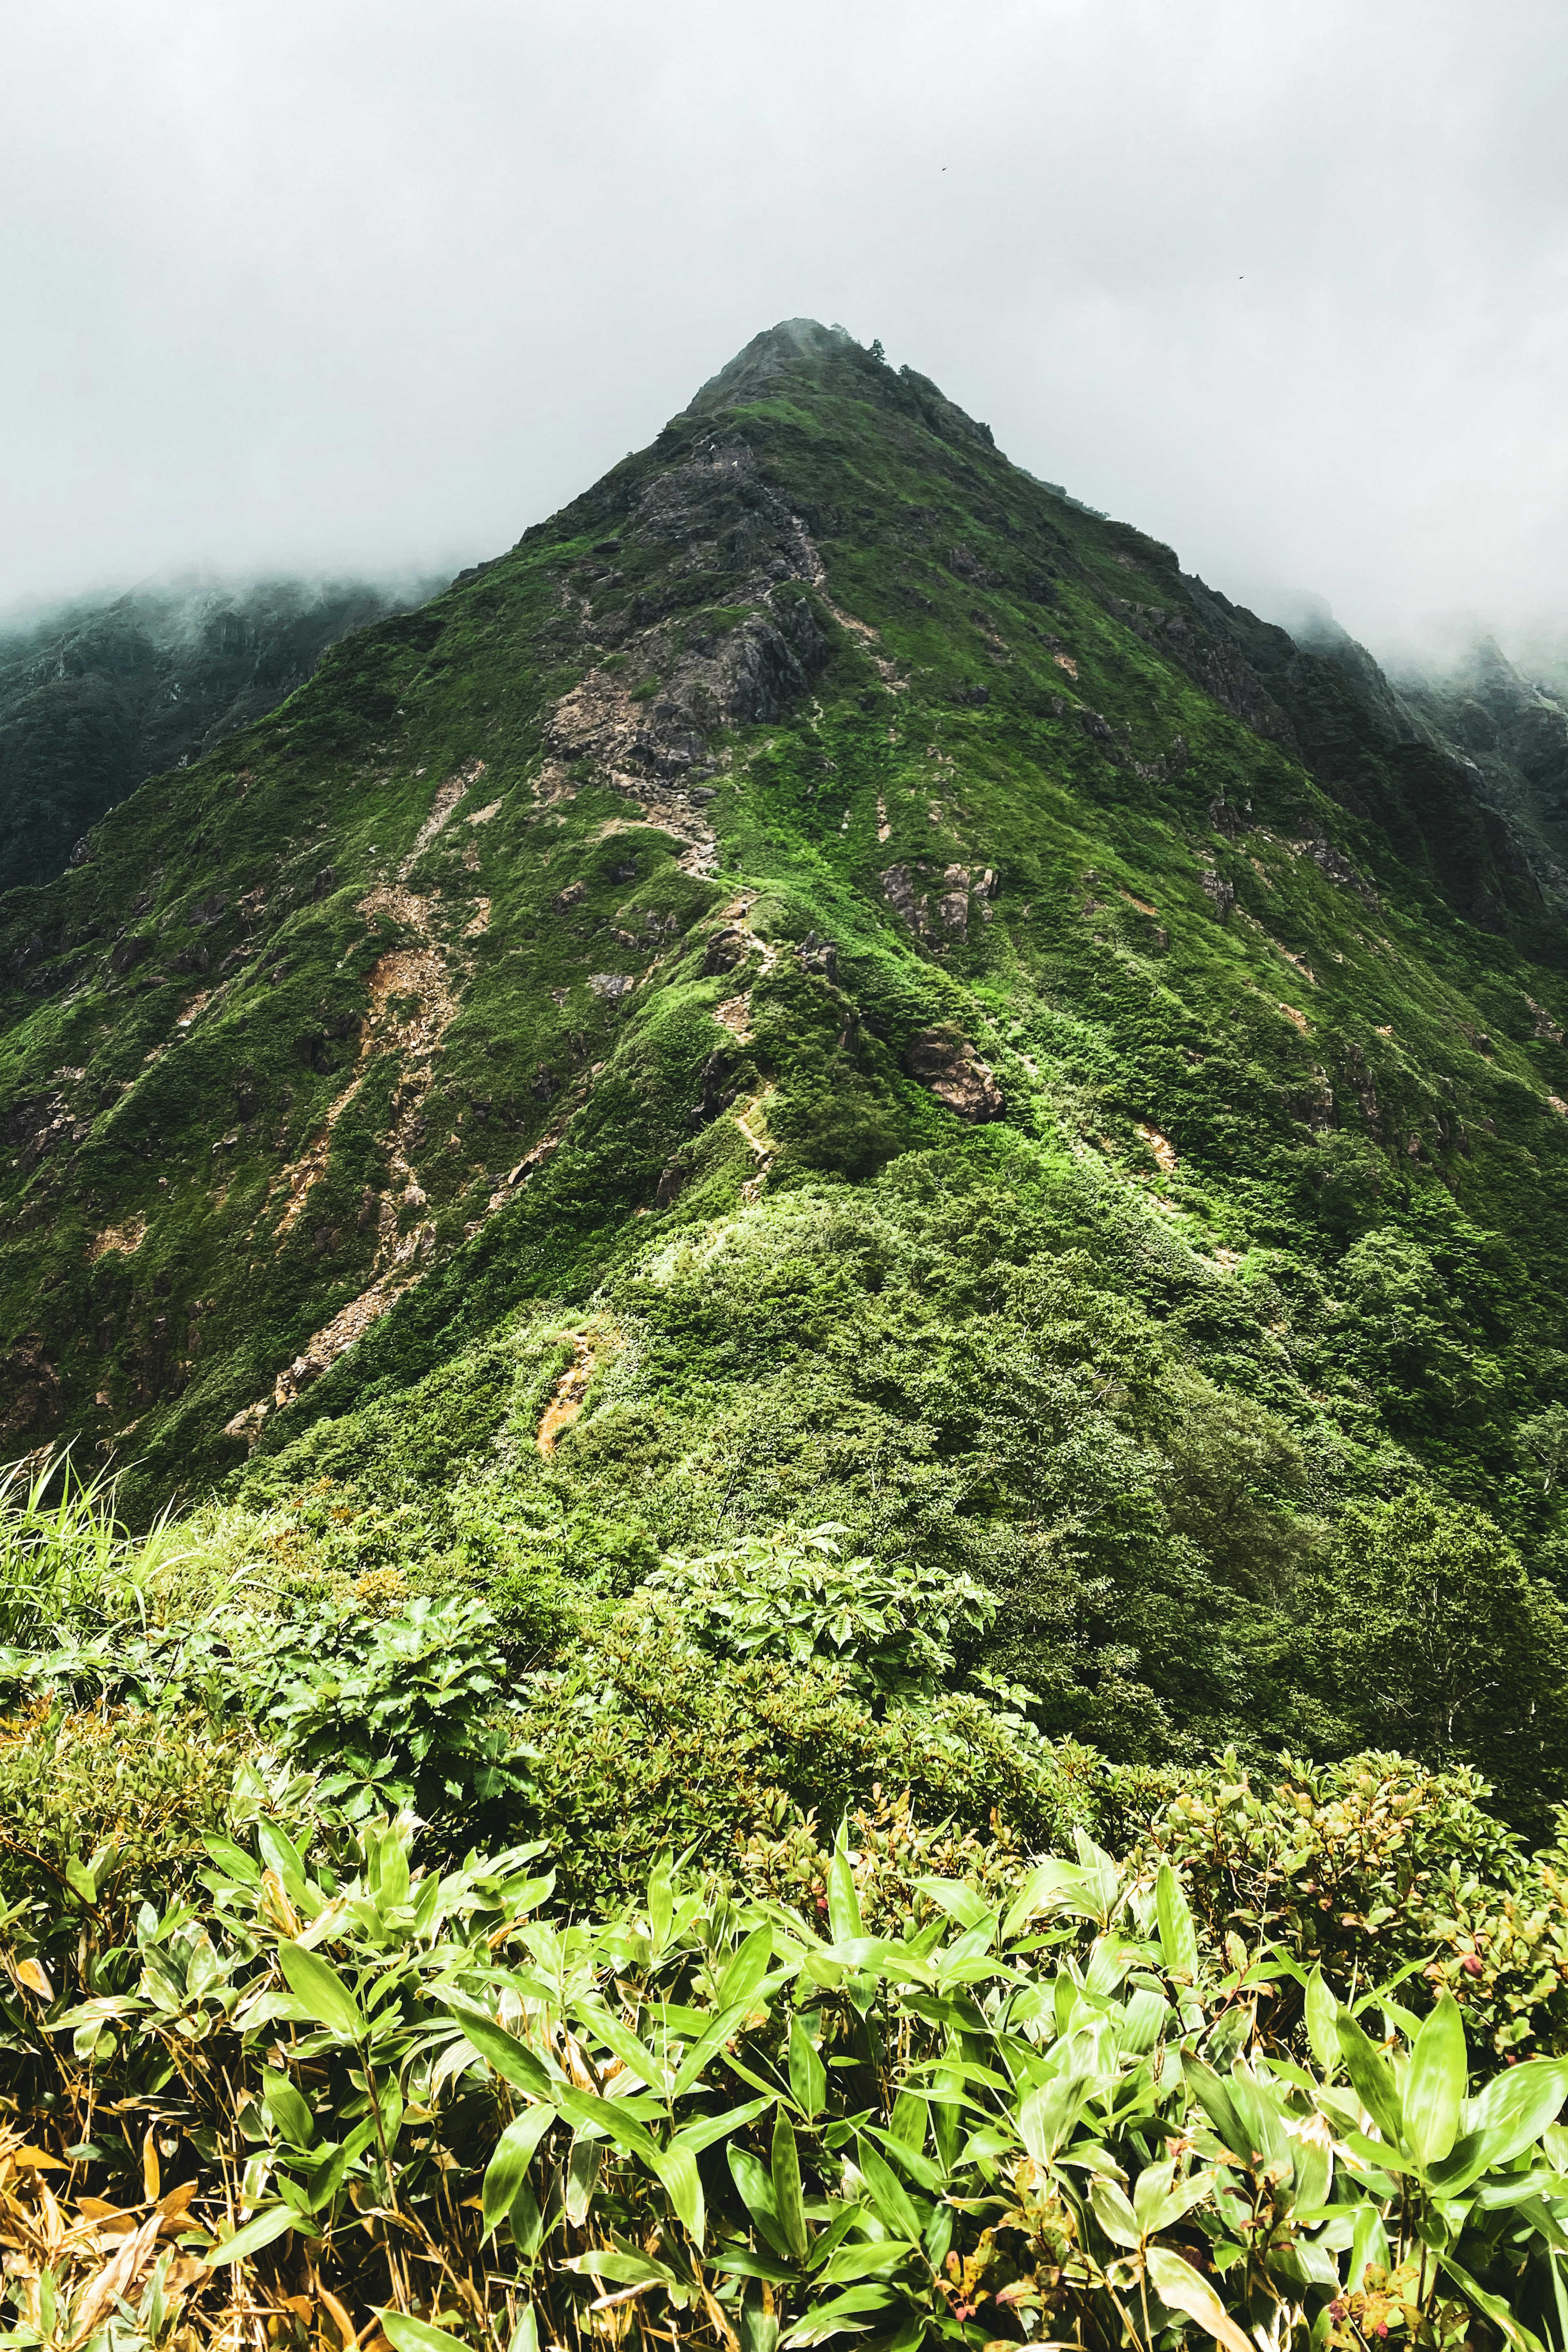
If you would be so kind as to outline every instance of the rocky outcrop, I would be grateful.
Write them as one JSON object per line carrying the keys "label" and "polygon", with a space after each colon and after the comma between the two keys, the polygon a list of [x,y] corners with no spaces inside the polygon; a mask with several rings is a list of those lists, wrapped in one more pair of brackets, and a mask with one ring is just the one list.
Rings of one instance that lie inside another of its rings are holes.
{"label": "rocky outcrop", "polygon": [[[831,647],[809,592],[824,578],[822,562],[805,524],[761,478],[754,453],[741,436],[719,431],[698,443],[687,461],[655,477],[606,552],[620,553],[628,541],[680,551],[679,562],[627,603],[616,568],[588,572],[577,611],[583,632],[605,653],[553,708],[547,729],[548,750],[567,768],[584,761],[687,845],[689,864],[699,870],[710,861],[713,839],[701,781],[713,772],[710,745],[720,727],[774,719],[812,686],[826,666]],[[726,601],[721,614],[693,619],[684,603],[680,576],[694,572],[720,574]],[[569,604],[579,593],[574,582],[563,588]]]}
{"label": "rocky outcrop", "polygon": [[1005,1105],[992,1071],[960,1032],[949,1026],[937,1026],[919,1032],[910,1042],[903,1055],[903,1068],[947,1108],[967,1121],[977,1124],[1001,1118]]}

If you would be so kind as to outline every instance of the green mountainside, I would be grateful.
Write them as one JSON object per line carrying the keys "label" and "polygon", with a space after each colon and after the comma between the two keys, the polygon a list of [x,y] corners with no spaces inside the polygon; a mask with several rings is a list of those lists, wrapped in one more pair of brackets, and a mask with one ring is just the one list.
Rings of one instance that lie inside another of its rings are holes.
{"label": "green mountainside", "polygon": [[1504,816],[1531,853],[1532,866],[1560,904],[1568,902],[1568,701],[1561,681],[1531,679],[1506,657],[1493,640],[1482,637],[1461,661],[1438,675],[1410,674],[1398,679],[1398,696],[1419,732],[1451,750],[1466,765],[1480,794]]}
{"label": "green mountainside", "polygon": [[151,774],[196,759],[226,735],[270,711],[308,677],[328,646],[357,628],[422,600],[436,583],[405,593],[359,582],[325,583],[278,581],[245,585],[204,583],[146,588],[0,630],[0,887],[54,880],[101,815]]}
{"label": "green mountainside", "polygon": [[1374,667],[1303,646],[1182,573],[1171,550],[1036,482],[924,378],[800,320],[759,336],[637,455],[433,602],[346,637],[285,703],[113,807],[70,872],[0,901],[4,1037],[0,1428],[8,1445],[132,1465],[123,1494],[140,1514],[210,1491],[329,1575],[511,1596],[519,1655],[547,1656],[570,1595],[625,1596],[658,1561],[831,1524],[848,1550],[984,1604],[954,1618],[952,1671],[1011,1696],[1038,1730],[1155,1763],[1226,1742],[1340,1756],[1369,1742],[1479,1762],[1522,1819],[1568,1788],[1563,1464],[1568,1461],[1568,929],[1520,836],[1447,750],[1400,728]]}

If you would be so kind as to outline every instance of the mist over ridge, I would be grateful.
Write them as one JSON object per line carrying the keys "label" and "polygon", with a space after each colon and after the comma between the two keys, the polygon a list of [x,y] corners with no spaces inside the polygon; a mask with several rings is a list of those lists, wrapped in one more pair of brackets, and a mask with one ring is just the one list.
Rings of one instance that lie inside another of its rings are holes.
{"label": "mist over ridge", "polygon": [[108,599],[81,595],[0,624],[0,891],[49,881],[74,857],[85,856],[92,825],[149,776],[182,766],[272,709],[309,677],[328,647],[358,628],[426,602],[446,581],[411,578],[394,583],[349,579],[222,579],[209,574],[150,581]]}

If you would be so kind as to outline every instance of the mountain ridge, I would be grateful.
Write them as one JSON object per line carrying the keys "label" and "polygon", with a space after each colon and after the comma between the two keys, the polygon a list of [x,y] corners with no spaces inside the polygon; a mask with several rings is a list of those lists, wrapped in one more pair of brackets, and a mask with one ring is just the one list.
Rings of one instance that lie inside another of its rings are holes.
{"label": "mountain ridge", "polygon": [[[1230,1734],[1247,1688],[1262,1720],[1322,1738],[1333,1704],[1310,1691],[1311,1560],[1359,1501],[1419,1488],[1493,1515],[1544,1662],[1563,1536],[1525,1433],[1568,1404],[1568,1325],[1556,1240],[1568,1185],[1567,936],[1510,826],[1440,747],[1387,725],[1375,685],[1185,577],[1172,550],[1037,483],[924,379],[810,321],[760,335],[641,451],[437,599],[340,642],[282,708],[110,811],[81,867],[0,904],[5,1137],[1,1422],[10,1444],[136,1460],[138,1508],[226,1478],[237,1495],[340,1486],[351,1514],[400,1506],[457,1544],[447,1495],[477,1481],[586,1576],[742,1520],[841,1519],[873,1549],[975,1573],[1007,1596],[995,1659],[1055,1698],[1057,1726],[1122,1741]],[[1210,1660],[1193,1637],[1225,1593]]]}

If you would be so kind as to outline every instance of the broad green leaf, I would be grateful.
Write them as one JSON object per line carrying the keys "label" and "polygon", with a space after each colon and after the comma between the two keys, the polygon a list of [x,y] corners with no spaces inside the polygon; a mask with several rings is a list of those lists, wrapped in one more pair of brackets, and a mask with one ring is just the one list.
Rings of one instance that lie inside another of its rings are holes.
{"label": "broad green leaf", "polygon": [[918,2250],[918,2241],[887,2239],[838,2245],[816,2274],[826,2284],[842,2284],[897,2268]]}
{"label": "broad green leaf", "polygon": [[715,2053],[736,2034],[750,2012],[751,2002],[746,2000],[718,2013],[687,2050],[670,2088],[671,2100],[693,2088]]}
{"label": "broad green leaf", "polygon": [[395,2352],[471,2352],[464,2340],[414,2316],[384,2307],[375,2313],[384,2331]]}
{"label": "broad green leaf", "polygon": [[800,2011],[796,2011],[792,2020],[788,2049],[788,2064],[791,2088],[796,2104],[808,2120],[815,2120],[826,2103],[826,2070]]}
{"label": "broad green leaf", "polygon": [[1280,2090],[1265,2076],[1250,2074],[1238,2063],[1234,2066],[1226,2084],[1232,2105],[1247,2144],[1247,2161],[1260,2157],[1264,2168],[1279,2168],[1281,2176],[1288,2178],[1292,2162],[1292,2144],[1285,2132]]}
{"label": "broad green leaf", "polygon": [[1117,2040],[1121,2051],[1132,2055],[1147,2054],[1155,2047],[1173,2015],[1170,2005],[1163,1996],[1146,1986],[1135,1990],[1127,2002],[1117,2028]]}
{"label": "broad green leaf", "polygon": [[727,2151],[729,2168],[737,2189],[757,2229],[777,2256],[788,2259],[792,2250],[780,2220],[771,2176],[757,2158],[746,2150],[731,2143]]}
{"label": "broad green leaf", "polygon": [[376,2136],[374,2119],[366,2118],[342,2146],[331,2149],[307,2177],[305,2185],[308,2204],[312,2211],[321,2212],[339,2192],[351,2167],[371,2144]]}
{"label": "broad green leaf", "polygon": [[705,2220],[703,2193],[696,2158],[689,2148],[673,2145],[662,2152],[656,2167],[673,2207],[697,2245],[702,2245]]}
{"label": "broad green leaf", "polygon": [[1042,2168],[1048,2165],[1067,2140],[1079,2114],[1089,2085],[1088,2075],[1064,2073],[1056,2074],[1026,2094],[1017,2111],[1016,2128],[1029,2157]]}
{"label": "broad green leaf", "polygon": [[[965,1948],[968,1938],[961,1937],[945,1952],[930,1958],[913,1946],[890,1939],[857,1935],[828,1945],[819,1958],[837,1966],[872,1973],[893,1984],[936,1986],[946,1977],[955,1956],[960,1965],[972,1955]],[[984,1935],[986,1928],[969,1932]]]}
{"label": "broad green leaf", "polygon": [[1345,2069],[1360,2100],[1392,2146],[1398,2147],[1403,2137],[1403,2117],[1399,2094],[1391,2065],[1348,2011],[1342,2009],[1336,2016],[1336,2030]]}
{"label": "broad green leaf", "polygon": [[264,1862],[274,1873],[294,1902],[313,1914],[320,1906],[319,1899],[313,1899],[308,1884],[303,1860],[298,1849],[275,1822],[264,1819],[257,1826],[258,1843]]}
{"label": "broad green leaf", "polygon": [[1108,2236],[1117,2244],[1130,2250],[1139,2247],[1142,2233],[1132,2208],[1120,2188],[1108,2178],[1097,2175],[1089,2184],[1089,2201],[1097,2219]]}
{"label": "broad green leaf", "polygon": [[1148,2276],[1163,2301],[1186,2316],[1226,2347],[1226,2352],[1257,2352],[1252,2341],[1226,2313],[1211,2284],[1173,2251],[1158,2245],[1149,2247],[1146,2256]]}
{"label": "broad green leaf", "polygon": [[1463,2132],[1446,2159],[1432,2168],[1432,2185],[1447,2195],[1458,2194],[1484,2171],[1510,2164],[1553,2122],[1568,2094],[1568,2062],[1537,2058],[1493,2077],[1461,2111]]}
{"label": "broad green leaf", "polygon": [[852,2286],[825,2305],[817,2305],[781,2339],[777,2352],[800,2352],[837,2334],[868,2332],[861,2315],[884,2309],[894,2300],[891,2291],[883,2285]]}
{"label": "broad green leaf", "polygon": [[963,1929],[972,1929],[992,1916],[993,1908],[975,1890],[963,1882],[921,1876],[914,1882],[915,1886],[949,1916],[957,1920]]}
{"label": "broad green leaf", "polygon": [[655,1957],[661,1954],[668,1939],[674,1913],[672,1883],[671,1853],[667,1849],[659,1857],[650,1874],[647,1891],[648,1916],[651,1940]]}
{"label": "broad green leaf", "polygon": [[578,2017],[636,2078],[661,2095],[665,2084],[664,2070],[634,2032],[602,2005],[584,2003],[578,2009]]}
{"label": "broad green leaf", "polygon": [[1386,2270],[1393,2267],[1393,2257],[1379,2206],[1370,2200],[1362,2203],[1354,2220],[1347,2280],[1350,2292],[1363,2292],[1367,2266],[1373,2264]]}
{"label": "broad green leaf", "polygon": [[594,2095],[557,2086],[554,2102],[560,2112],[580,2128],[597,2137],[606,2137],[628,2153],[635,2154],[657,2172],[663,2151],[646,2126],[628,2109],[628,2101],[604,2099]]}
{"label": "broad green leaf", "polygon": [[450,2000],[445,2004],[469,2042],[509,2084],[539,2100],[552,2096],[552,2079],[540,2058],[486,2013]]}
{"label": "broad green leaf", "polygon": [[1184,2056],[1183,2064],[1186,2080],[1227,2148],[1245,2164],[1248,2164],[1258,2146],[1250,2129],[1238,2114],[1226,2082],[1205,2062],[1189,2054]]}
{"label": "broad green leaf", "polygon": [[278,1946],[279,1965],[290,1990],[310,2016],[342,2039],[362,2044],[368,2037],[368,2026],[351,1990],[334,1968],[319,1953],[287,1939]]}
{"label": "broad green leaf", "polygon": [[1170,2228],[1186,2213],[1211,2195],[1222,2177],[1218,2168],[1191,2174],[1176,2183],[1145,2219],[1142,2202],[1138,2202],[1137,2209],[1147,2235],[1154,2235]]}
{"label": "broad green leaf", "polygon": [[320,2234],[291,2206],[279,2205],[259,2213],[233,2234],[207,2251],[201,2259],[207,2269],[218,2268],[246,2258],[268,2245],[292,2228],[310,2235]]}
{"label": "broad green leaf", "polygon": [[1001,1937],[1004,1943],[1013,1941],[1039,1912],[1059,1908],[1065,1896],[1075,1895],[1081,1887],[1082,1874],[1075,1866],[1056,1859],[1048,1859],[1036,1865],[1009,1906],[1001,1925]]}
{"label": "broad green leaf", "polygon": [[906,2087],[897,2095],[889,2121],[889,2131],[892,2137],[917,2150],[923,2146],[926,2131],[927,2113],[925,2100]]}
{"label": "broad green leaf", "polygon": [[858,2140],[857,2161],[879,2221],[897,2234],[915,2241],[921,2238],[924,2225],[907,2191],[888,2163],[866,2139]]}
{"label": "broad green leaf", "polygon": [[787,2261],[762,2254],[737,2243],[732,2243],[709,2258],[712,2268],[721,2272],[739,2276],[754,2277],[776,2284],[791,2281],[796,2277],[796,2266]]}
{"label": "broad green leaf", "polygon": [[1157,1878],[1157,1916],[1162,1951],[1167,1971],[1195,1980],[1199,1965],[1195,1929],[1187,1899],[1176,1874],[1169,1863],[1162,1863]]}
{"label": "broad green leaf", "polygon": [[365,1848],[368,1865],[366,1875],[369,1891],[382,1913],[406,1906],[410,1892],[410,1874],[407,1847],[395,1828],[388,1827],[378,1834],[366,1832],[362,1842]]}
{"label": "broad green leaf", "polygon": [[1108,1927],[1121,1895],[1121,1871],[1115,1860],[1081,1828],[1073,1831],[1083,1885],[1083,1900],[1088,1907],[1086,1915],[1099,1920],[1103,1927]]}
{"label": "broad green leaf", "polygon": [[774,2103],[772,2098],[759,2098],[716,2116],[699,2117],[679,2129],[669,2144],[696,2155],[715,2142],[738,2131],[767,2111]]}
{"label": "broad green leaf", "polygon": [[752,1930],[729,1961],[719,1987],[716,2005],[721,2011],[749,2001],[767,1975],[773,1947],[773,1930],[764,1924]]}
{"label": "broad green leaf", "polygon": [[1487,2291],[1452,2256],[1440,2256],[1442,2266],[1468,2299],[1499,2328],[1512,2352],[1543,2352],[1540,2339],[1517,2319],[1506,2302]]}
{"label": "broad green leaf", "polygon": [[1338,2003],[1326,1984],[1321,1966],[1314,1966],[1304,1990],[1304,2017],[1310,2045],[1320,2067],[1331,2081],[1342,2063],[1337,2032]]}
{"label": "broad green leaf", "polygon": [[1174,2173],[1174,2159],[1147,2166],[1140,2173],[1134,2185],[1131,2204],[1140,2235],[1153,2235],[1160,2225],[1154,2218],[1170,2195]]}
{"label": "broad green leaf", "polygon": [[834,1945],[864,1936],[864,1927],[848,1854],[847,1824],[841,1822],[827,1875],[827,1893],[830,1933]]}
{"label": "broad green leaf", "polygon": [[533,2305],[530,2304],[525,2306],[510,2338],[508,2352],[540,2352],[537,2313]]}
{"label": "broad green leaf", "polygon": [[1489,2165],[1509,2163],[1553,2123],[1568,2094],[1568,2061],[1535,2059],[1494,2076],[1468,2105],[1462,2119],[1467,2131],[1487,2136]]}
{"label": "broad green leaf", "polygon": [[483,2236],[488,2239],[511,2207],[539,2143],[557,2116],[553,2106],[540,2102],[513,2121],[502,2134],[484,2174],[482,2195]]}
{"label": "broad green leaf", "polygon": [[97,1887],[92,1871],[76,1856],[68,1854],[64,1865],[67,1881],[71,1889],[88,1906],[95,1906],[97,1900]]}
{"label": "broad green leaf", "polygon": [[895,2164],[917,2186],[934,2197],[942,2194],[947,2185],[946,2172],[942,2165],[931,2159],[922,2150],[871,2125],[866,2128],[892,2158]]}
{"label": "broad green leaf", "polygon": [[1448,2155],[1457,2137],[1467,2074],[1466,2045],[1461,2012],[1451,1994],[1443,1990],[1415,2039],[1405,2091],[1404,2117],[1408,2144],[1418,2163],[1425,2168]]}
{"label": "broad green leaf", "polygon": [[812,2243],[807,2267],[811,2272],[819,2272],[837,2247],[848,2235],[852,2229],[865,2227],[870,2218],[868,2206],[858,2199],[837,2202],[826,2227],[820,2228]]}
{"label": "broad green leaf", "polygon": [[578,2256],[569,2257],[557,2265],[563,2270],[626,2284],[678,2284],[677,2274],[667,2266],[641,2253],[626,2250],[596,2248]]}
{"label": "broad green leaf", "polygon": [[782,2107],[776,2111],[772,2146],[772,2179],[774,2202],[781,2228],[789,2251],[798,2261],[805,2258],[808,2242],[795,2135],[789,2119]]}
{"label": "broad green leaf", "polygon": [[294,2084],[276,2067],[268,2066],[262,2070],[261,2095],[267,2111],[280,2136],[297,2149],[308,2149],[316,2135],[310,2108]]}
{"label": "broad green leaf", "polygon": [[230,1840],[218,1836],[204,1834],[202,1843],[212,1862],[240,1885],[252,1887],[259,1882],[261,1870],[256,1860]]}

